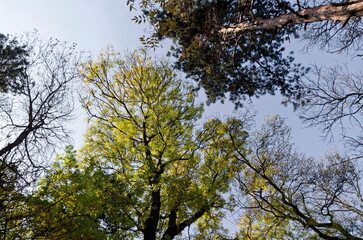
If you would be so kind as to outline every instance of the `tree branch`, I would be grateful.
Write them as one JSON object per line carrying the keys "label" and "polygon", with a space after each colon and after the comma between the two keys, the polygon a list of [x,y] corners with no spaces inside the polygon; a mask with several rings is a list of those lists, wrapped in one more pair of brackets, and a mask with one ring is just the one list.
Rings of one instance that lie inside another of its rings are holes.
{"label": "tree branch", "polygon": [[224,26],[220,28],[220,33],[225,34],[235,34],[240,33],[246,31],[253,31],[264,30],[271,31],[288,26],[296,25],[304,23],[318,22],[323,21],[337,21],[346,22],[346,21],[354,18],[363,16],[363,1],[358,1],[356,2],[350,2],[345,5],[333,4],[329,4],[305,9],[288,14],[284,14],[276,18],[257,20],[253,22],[242,22],[235,25],[226,27]]}

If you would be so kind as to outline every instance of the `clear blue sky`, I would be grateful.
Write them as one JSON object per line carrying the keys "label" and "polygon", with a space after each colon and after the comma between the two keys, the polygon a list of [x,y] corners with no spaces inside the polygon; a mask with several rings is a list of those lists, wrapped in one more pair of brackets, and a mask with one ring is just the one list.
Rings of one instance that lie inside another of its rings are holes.
{"label": "clear blue sky", "polygon": [[[137,48],[140,44],[138,39],[143,33],[145,26],[136,25],[131,21],[132,13],[130,13],[125,0],[0,0],[0,33],[20,34],[26,31],[38,30],[40,36],[46,38],[56,38],[62,41],[74,42],[78,44],[78,48],[83,50],[90,51],[93,55],[97,55],[99,51],[109,45],[113,45],[116,50],[123,52],[124,50]],[[332,145],[321,144],[319,136],[321,135],[317,129],[305,129],[301,122],[293,112],[291,107],[284,107],[280,105],[281,99],[275,96],[267,96],[253,102],[258,112],[256,122],[261,123],[264,116],[269,115],[279,114],[283,117],[287,118],[287,122],[293,129],[293,133],[294,139],[300,149],[308,155],[322,156],[325,149],[335,149]],[[233,112],[233,106],[230,104],[221,105],[217,104],[207,108],[207,116],[218,112],[223,114]],[[324,61],[331,58],[329,56],[315,53],[315,55],[298,55],[298,58],[305,63],[313,63],[312,59]],[[75,131],[75,142],[76,146],[80,146],[81,142],[81,138],[84,128],[78,127]],[[78,115],[77,122],[82,122],[82,116]],[[303,48],[295,43],[295,48]],[[158,53],[162,53],[167,50],[163,49]],[[329,62],[334,63],[334,60]]]}

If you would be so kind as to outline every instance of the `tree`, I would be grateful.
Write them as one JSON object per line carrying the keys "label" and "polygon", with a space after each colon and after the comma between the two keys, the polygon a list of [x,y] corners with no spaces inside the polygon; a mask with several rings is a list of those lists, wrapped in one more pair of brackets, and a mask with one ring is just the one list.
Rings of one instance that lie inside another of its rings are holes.
{"label": "tree", "polygon": [[154,27],[149,38],[142,38],[146,44],[153,45],[163,38],[171,38],[175,44],[173,53],[177,58],[176,67],[182,70],[190,77],[194,78],[205,90],[211,102],[225,98],[228,92],[231,100],[239,106],[242,100],[249,96],[259,96],[267,93],[274,94],[278,89],[283,96],[289,98],[299,98],[305,91],[301,91],[300,80],[307,70],[294,63],[292,55],[284,53],[284,43],[302,34],[313,45],[319,44],[333,51],[341,51],[349,48],[358,51],[358,56],[361,49],[363,3],[359,1],[350,1],[334,3],[327,1],[298,1],[294,2],[281,0],[276,1],[262,0],[195,1],[191,0],[176,1],[172,0],[140,1],[128,0],[130,9],[140,8],[143,13],[133,18],[138,23],[148,21]]}
{"label": "tree", "polygon": [[[242,145],[247,136],[246,130],[233,132],[234,128],[243,128],[245,124],[243,120],[231,119],[224,121],[217,119],[209,119],[199,131],[195,129],[203,110],[202,105],[195,104],[195,93],[191,91],[192,87],[178,79],[166,62],[161,60],[151,60],[143,50],[129,54],[123,58],[110,50],[102,53],[98,61],[85,64],[82,71],[85,81],[86,92],[83,98],[83,105],[88,113],[91,124],[88,129],[85,145],[77,156],[78,160],[70,165],[68,160],[60,164],[60,168],[51,170],[45,179],[42,188],[42,198],[49,201],[50,206],[59,205],[63,215],[76,219],[93,219],[93,224],[87,225],[89,229],[98,229],[98,234],[111,239],[133,239],[137,238],[171,240],[181,235],[183,231],[194,226],[199,230],[193,234],[194,239],[205,239],[221,228],[220,221],[223,216],[222,208],[227,207],[224,193],[228,192],[234,172],[239,167],[232,157],[234,153],[229,142],[229,133]],[[78,220],[77,229],[87,228],[83,220]],[[73,239],[84,235],[71,235]],[[63,222],[67,220],[58,219],[54,222]],[[69,230],[75,234],[82,234]]]}
{"label": "tree", "polygon": [[[318,161],[298,153],[291,142],[290,131],[286,126],[281,118],[275,116],[267,120],[266,124],[251,139],[251,154],[239,153],[237,159],[247,167],[237,175],[240,189],[243,194],[243,208],[248,210],[242,214],[243,223],[250,223],[242,229],[242,236],[247,236],[251,239],[260,239],[263,235],[267,239],[362,239],[363,233],[363,224],[362,220],[363,212],[361,185],[362,173],[357,163],[353,161],[347,161],[347,157],[334,153],[327,155],[325,161]],[[239,146],[234,144],[237,150]]]}
{"label": "tree", "polygon": [[11,39],[10,37],[0,33],[0,92],[8,92],[9,90],[12,92],[16,92],[22,89],[24,84],[25,71],[29,63],[27,62],[28,52],[25,45],[20,45],[16,38]]}
{"label": "tree", "polygon": [[95,186],[101,186],[109,187],[109,183],[101,171],[97,171],[92,164],[80,170],[76,152],[72,146],[67,146],[63,155],[57,156],[54,163],[46,173],[38,184],[39,188],[37,192],[32,196],[32,200],[29,207],[37,214],[29,220],[29,227],[27,232],[27,236],[34,239],[108,239],[107,231],[99,221],[102,217],[105,210],[105,206],[111,205],[111,201],[106,201],[102,191],[99,191]]}
{"label": "tree", "polygon": [[71,113],[73,109],[72,92],[72,86],[78,75],[77,66],[79,61],[73,45],[69,45],[52,40],[44,43],[35,35],[26,35],[20,44],[21,48],[4,48],[4,52],[21,51],[13,60],[5,54],[2,58],[8,57],[8,61],[4,61],[2,67],[7,70],[3,78],[5,85],[0,97],[0,134],[1,138],[0,145],[0,236],[4,239],[19,239],[28,222],[26,219],[31,216],[31,211],[27,206],[36,180],[45,168],[52,152],[60,142],[67,139],[67,133],[65,125],[71,117]]}

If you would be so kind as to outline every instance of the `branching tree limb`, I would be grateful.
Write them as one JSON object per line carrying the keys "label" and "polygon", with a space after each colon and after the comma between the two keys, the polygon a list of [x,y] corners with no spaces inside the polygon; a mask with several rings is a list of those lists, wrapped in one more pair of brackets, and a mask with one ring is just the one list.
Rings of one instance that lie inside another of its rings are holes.
{"label": "branching tree limb", "polygon": [[4,234],[6,240],[21,236],[27,222],[25,218],[30,216],[30,212],[27,208],[28,195],[32,191],[31,187],[45,168],[53,151],[69,140],[66,125],[72,116],[73,104],[72,94],[78,75],[79,56],[75,51],[75,46],[51,40],[43,43],[35,34],[25,35],[20,42],[25,46],[24,48],[28,54],[22,56],[27,64],[24,68],[21,75],[17,76],[17,81],[23,84],[14,92],[3,92],[0,96],[0,234]]}
{"label": "branching tree limb", "polygon": [[352,1],[345,4],[334,3],[332,4],[323,5],[311,8],[307,8],[287,14],[283,14],[283,15],[273,18],[256,20],[252,22],[241,22],[232,26],[221,26],[219,31],[223,34],[237,34],[241,32],[248,31],[255,31],[262,30],[273,31],[279,28],[306,23],[325,21],[329,21],[342,22],[342,27],[344,27],[347,22],[357,17],[363,16],[363,1]]}
{"label": "branching tree limb", "polygon": [[[359,72],[355,74],[349,72],[346,67],[338,66],[330,68],[319,68],[315,67],[312,72],[314,77],[308,78],[304,85],[306,92],[305,96],[300,101],[301,106],[299,112],[300,116],[308,126],[315,126],[320,127],[327,137],[332,137],[337,127],[340,128],[340,132],[348,141],[351,149],[359,150],[356,148],[362,146],[362,136],[363,128],[362,124],[363,94],[363,75]],[[353,127],[354,131],[349,131],[349,127]]]}
{"label": "branching tree limb", "polygon": [[327,155],[325,163],[318,163],[313,159],[304,157],[296,152],[290,141],[289,130],[279,118],[272,117],[255,136],[251,142],[252,155],[241,154],[236,146],[238,160],[244,163],[247,167],[239,175],[240,190],[247,195],[243,208],[247,209],[242,217],[245,222],[250,222],[250,230],[242,227],[241,236],[255,237],[266,234],[273,234],[274,237],[295,236],[299,239],[311,239],[315,235],[323,239],[337,239],[355,240],[362,239],[363,212],[362,205],[362,194],[360,190],[360,183],[362,175],[355,161],[345,161],[346,157],[335,154]]}

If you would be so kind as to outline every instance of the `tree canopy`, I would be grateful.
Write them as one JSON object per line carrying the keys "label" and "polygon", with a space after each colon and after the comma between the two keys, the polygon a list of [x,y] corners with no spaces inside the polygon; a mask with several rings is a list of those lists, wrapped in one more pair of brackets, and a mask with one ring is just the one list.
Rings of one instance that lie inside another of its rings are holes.
{"label": "tree canopy", "polygon": [[217,0],[205,1],[186,0],[178,1],[171,0],[141,1],[128,0],[130,9],[140,9],[144,12],[133,19],[137,22],[148,21],[153,27],[150,38],[142,37],[146,44],[152,45],[165,38],[173,39],[174,45],[173,53],[177,58],[176,67],[184,71],[188,77],[192,77],[205,89],[210,101],[223,100],[228,92],[230,99],[238,105],[248,96],[258,96],[268,93],[273,94],[278,91],[287,98],[299,98],[304,91],[300,88],[301,78],[308,70],[295,63],[292,53],[285,53],[285,43],[301,35],[307,39],[309,44],[321,44],[326,47],[334,47],[333,51],[338,51],[350,48],[360,51],[362,31],[361,18],[363,11],[363,5],[361,1],[352,1],[332,3],[328,1],[275,1],[265,0],[245,1],[235,0],[221,1]]}
{"label": "tree canopy", "polygon": [[29,63],[28,58],[29,53],[26,45],[23,45],[18,42],[16,38],[11,38],[3,34],[0,34],[0,92],[7,92],[9,91],[16,92],[20,90],[24,87],[24,79],[26,74],[25,71]]}
{"label": "tree canopy", "polygon": [[[323,0],[311,1],[221,0],[127,0],[130,9],[140,8],[143,12],[133,19],[137,22],[150,21],[152,28],[150,37],[141,37],[144,45],[155,47],[161,39],[169,38],[175,41],[171,53],[178,57],[174,67],[162,58],[151,58],[147,50],[142,49],[122,55],[109,48],[101,53],[98,59],[80,62],[74,46],[52,40],[45,42],[33,37],[15,38],[0,34],[0,182],[0,239],[143,239],[147,240],[198,239],[232,240],[251,239],[329,239],[340,240],[363,239],[362,148],[363,144],[361,119],[363,78],[362,73],[352,74],[342,66],[314,68],[309,70],[294,62],[293,54],[285,51],[286,42],[301,36],[311,45],[322,45],[330,52],[356,51],[353,56],[361,57],[361,47],[363,5],[361,1],[332,2]],[[229,98],[240,107],[246,97],[279,92],[298,107],[300,117],[310,126],[319,126],[326,137],[335,136],[336,126],[340,127],[347,152],[331,151],[320,159],[301,154],[294,144],[289,128],[280,116],[270,116],[258,129],[251,123],[252,116],[248,112],[227,117],[203,117],[203,104],[196,103],[198,87],[205,88],[210,102]],[[65,145],[68,135],[64,124],[69,123],[73,109],[72,94],[75,80],[83,78],[80,101],[87,114],[88,127],[83,146],[77,150],[67,145],[64,153],[56,156],[51,167],[47,161],[57,147]],[[178,77],[175,67],[182,70],[199,83],[194,85]],[[237,230],[231,234],[224,225],[224,221],[232,214]]]}
{"label": "tree canopy", "polygon": [[[54,216],[59,218],[51,224],[78,221],[76,225],[68,224],[68,230],[74,238],[82,238],[86,232],[81,229],[89,229],[88,234],[96,234],[91,238],[102,236],[112,239],[133,239],[137,238],[171,240],[180,235],[184,230],[195,227],[198,231],[193,231],[193,239],[203,239],[221,228],[220,222],[223,215],[222,208],[227,207],[224,195],[230,188],[230,182],[239,166],[232,158],[234,151],[228,141],[230,134],[241,146],[240,151],[244,151],[243,145],[248,133],[243,130],[244,124],[243,120],[231,119],[227,120],[211,119],[205,122],[203,128],[196,130],[196,124],[200,119],[204,107],[195,103],[195,94],[190,91],[192,87],[179,80],[165,61],[149,59],[144,51],[135,52],[123,57],[109,50],[103,53],[97,61],[86,63],[82,71],[85,83],[85,93],[83,97],[83,105],[88,112],[90,123],[84,147],[77,156],[67,154],[58,165],[49,172],[41,189],[42,198],[49,201],[50,206],[57,205],[52,211],[62,211],[47,217],[42,216],[43,221]],[[55,232],[47,232],[48,236],[60,236],[65,229],[59,226],[51,229],[59,229]],[[81,220],[88,217],[88,221]]]}
{"label": "tree canopy", "polygon": [[[165,240],[189,238],[198,239],[362,239],[362,216],[361,169],[355,158],[334,152],[326,155],[325,159],[319,160],[300,154],[292,143],[289,129],[279,116],[271,116],[261,128],[253,130],[248,113],[223,119],[211,118],[202,122],[203,105],[196,103],[196,95],[192,85],[180,79],[165,60],[150,58],[145,50],[136,51],[123,56],[109,49],[96,60],[83,63],[81,71],[84,81],[82,104],[88,114],[89,124],[83,147],[76,152],[71,145],[59,156],[37,184],[36,192],[25,192],[29,185],[20,184],[35,166],[32,158],[40,155],[27,145],[21,145],[32,137],[33,132],[6,156],[13,158],[4,158],[1,179],[2,188],[0,228],[6,239],[26,238],[35,239],[160,239]],[[222,223],[227,214],[233,214],[240,223],[235,233],[229,233]],[[322,96],[309,103],[313,112],[316,107],[329,105],[318,103],[326,99],[312,83],[309,96]],[[326,88],[344,75],[334,74],[320,86]],[[332,88],[331,98],[338,93],[345,94],[340,88]],[[22,149],[26,150],[28,159],[20,159]],[[344,119],[345,115],[338,111],[336,117]]]}

